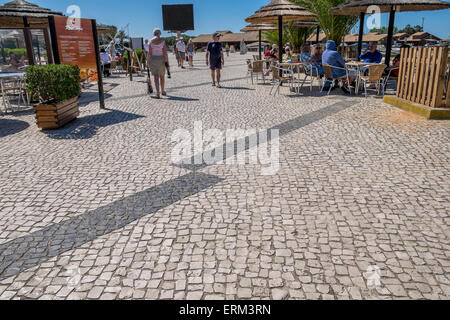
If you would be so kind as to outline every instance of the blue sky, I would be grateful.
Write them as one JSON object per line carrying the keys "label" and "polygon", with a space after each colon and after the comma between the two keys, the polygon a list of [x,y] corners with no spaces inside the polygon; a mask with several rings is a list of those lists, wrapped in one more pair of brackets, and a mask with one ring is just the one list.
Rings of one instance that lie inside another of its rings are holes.
{"label": "blue sky", "polygon": [[[130,24],[130,33],[134,36],[150,37],[153,28],[162,26],[161,4],[174,4],[193,3],[195,14],[195,30],[187,33],[194,35],[205,33],[211,33],[217,30],[229,30],[237,32],[246,25],[244,20],[256,10],[267,4],[270,0],[128,0],[124,1],[104,0],[27,0],[41,6],[64,12],[69,5],[78,5],[81,9],[82,18],[95,18],[99,22],[105,24],[113,24],[119,26]],[[442,38],[450,38],[450,9],[438,11],[414,12],[400,13],[396,15],[396,26],[401,28],[408,24],[414,25],[422,23],[422,17],[425,18],[425,30]],[[388,20],[387,14],[382,14],[382,26],[387,26]],[[8,1],[0,0],[0,4]]]}

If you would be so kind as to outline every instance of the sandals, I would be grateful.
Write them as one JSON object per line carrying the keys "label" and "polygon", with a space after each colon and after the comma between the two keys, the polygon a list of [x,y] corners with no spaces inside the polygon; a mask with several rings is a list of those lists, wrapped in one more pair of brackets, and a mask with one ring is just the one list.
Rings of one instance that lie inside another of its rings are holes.
{"label": "sandals", "polygon": [[167,95],[166,91],[163,91],[162,94],[162,96],[167,96]]}

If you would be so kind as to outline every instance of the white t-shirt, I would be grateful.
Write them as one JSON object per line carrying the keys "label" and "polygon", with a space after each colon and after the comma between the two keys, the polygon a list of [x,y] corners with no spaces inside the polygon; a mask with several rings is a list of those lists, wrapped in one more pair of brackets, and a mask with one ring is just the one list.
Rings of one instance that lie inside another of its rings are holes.
{"label": "white t-shirt", "polygon": [[176,46],[178,51],[181,52],[185,52],[186,50],[186,46],[184,42],[183,41],[179,41],[181,42],[178,42]]}
{"label": "white t-shirt", "polygon": [[105,52],[101,53],[100,52],[101,61],[102,59],[102,64],[107,64],[111,63],[111,59],[110,55]]}
{"label": "white t-shirt", "polygon": [[144,44],[144,50],[147,52],[149,52],[149,44]]}

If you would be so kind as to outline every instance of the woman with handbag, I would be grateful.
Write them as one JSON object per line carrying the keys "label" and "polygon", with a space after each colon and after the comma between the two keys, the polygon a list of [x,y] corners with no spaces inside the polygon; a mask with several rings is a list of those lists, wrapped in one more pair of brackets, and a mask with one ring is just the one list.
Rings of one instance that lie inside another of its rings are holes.
{"label": "woman with handbag", "polygon": [[168,67],[168,58],[167,47],[165,41],[161,39],[161,30],[157,28],[153,33],[154,37],[151,41],[149,46],[148,59],[148,64],[151,72],[154,77],[156,90],[157,91],[156,96],[157,100],[161,98],[160,91],[163,96],[167,96],[165,89],[165,80],[166,64],[169,71],[171,67]]}

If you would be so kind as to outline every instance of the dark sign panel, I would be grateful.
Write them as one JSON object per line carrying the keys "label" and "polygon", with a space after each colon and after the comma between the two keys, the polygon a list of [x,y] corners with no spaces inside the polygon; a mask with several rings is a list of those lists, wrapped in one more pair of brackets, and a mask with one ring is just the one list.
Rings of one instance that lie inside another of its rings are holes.
{"label": "dark sign panel", "polygon": [[90,82],[94,82],[98,81],[96,54],[92,27],[92,23],[90,19],[79,19],[55,16],[54,18],[56,35],[58,47],[59,59],[61,64],[74,65],[78,66],[81,72],[80,76],[82,80],[89,80]]}
{"label": "dark sign panel", "polygon": [[185,5],[162,5],[163,17],[163,23],[165,31],[183,31],[194,30],[194,10],[192,4]]}

